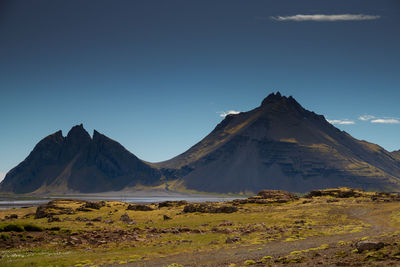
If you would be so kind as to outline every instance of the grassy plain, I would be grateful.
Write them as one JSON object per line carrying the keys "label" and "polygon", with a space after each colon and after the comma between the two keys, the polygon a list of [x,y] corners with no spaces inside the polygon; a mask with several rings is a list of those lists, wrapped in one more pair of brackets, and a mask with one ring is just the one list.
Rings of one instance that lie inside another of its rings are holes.
{"label": "grassy plain", "polygon": [[[400,229],[400,202],[394,201],[383,202],[371,200],[370,196],[366,195],[361,197],[337,198],[330,196],[303,198],[285,203],[257,204],[253,203],[237,204],[238,211],[231,213],[219,213],[183,212],[184,206],[176,203],[168,207],[160,207],[156,204],[148,205],[152,211],[127,210],[129,203],[107,201],[102,208],[79,211],[84,202],[71,200],[60,200],[55,202],[56,206],[73,212],[35,219],[36,207],[0,211],[0,266],[112,266],[116,265],[139,266],[220,266],[238,266],[255,265],[262,266],[293,265],[311,266],[320,262],[335,265],[335,261],[360,261],[369,264],[394,262],[400,264],[396,257],[400,258],[396,253],[400,251],[394,243]],[[371,240],[384,240],[387,244],[381,251],[354,252],[356,241]],[[232,203],[209,203],[210,206],[232,205]],[[127,214],[132,221],[120,221]]]}

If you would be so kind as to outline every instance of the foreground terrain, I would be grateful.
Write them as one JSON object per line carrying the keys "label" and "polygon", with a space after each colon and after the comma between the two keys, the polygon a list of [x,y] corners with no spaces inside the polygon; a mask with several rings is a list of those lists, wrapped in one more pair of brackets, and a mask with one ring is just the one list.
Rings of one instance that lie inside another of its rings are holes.
{"label": "foreground terrain", "polygon": [[371,193],[343,188],[330,190],[314,191],[301,198],[283,191],[263,191],[253,198],[222,203],[208,203],[164,202],[144,205],[110,201],[91,202],[87,201],[60,199],[43,206],[0,211],[0,266],[196,266],[335,266],[380,266],[400,264],[400,248],[398,242],[400,235],[400,198],[397,194]]}

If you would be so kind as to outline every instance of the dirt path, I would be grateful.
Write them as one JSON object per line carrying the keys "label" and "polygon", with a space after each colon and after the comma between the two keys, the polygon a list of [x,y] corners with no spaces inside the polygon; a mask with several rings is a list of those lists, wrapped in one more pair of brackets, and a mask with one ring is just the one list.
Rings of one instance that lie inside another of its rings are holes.
{"label": "dirt path", "polygon": [[[241,263],[248,259],[259,259],[265,256],[272,256],[274,257],[287,255],[291,252],[318,247],[323,244],[327,244],[332,246],[336,245],[340,241],[350,241],[367,236],[375,236],[387,232],[391,232],[395,229],[388,225],[384,218],[388,218],[387,213],[384,217],[381,210],[381,213],[375,209],[367,207],[356,207],[348,211],[348,216],[359,219],[372,226],[364,231],[355,233],[324,236],[316,236],[301,240],[289,242],[276,241],[266,244],[262,244],[247,246],[242,246],[235,248],[223,248],[212,251],[185,253],[169,256],[162,258],[156,258],[140,262],[136,262],[134,266],[166,266],[172,263],[178,263],[187,266],[227,266],[232,263]],[[133,266],[128,264],[125,266]]]}

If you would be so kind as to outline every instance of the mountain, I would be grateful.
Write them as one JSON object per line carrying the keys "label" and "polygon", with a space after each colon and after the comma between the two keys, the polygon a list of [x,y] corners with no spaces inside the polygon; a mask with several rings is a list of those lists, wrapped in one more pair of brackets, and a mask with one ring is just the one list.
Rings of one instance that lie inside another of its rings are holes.
{"label": "mountain", "polygon": [[312,189],[342,186],[361,188],[372,190],[385,190],[392,191],[400,189],[400,164],[391,153],[377,145],[355,139],[347,133],[336,128],[322,116],[306,110],[292,97],[281,96],[279,92],[266,97],[260,106],[250,111],[228,116],[206,137],[187,151],[170,160],[153,164],[164,172],[181,179],[181,183],[188,189],[203,191],[229,193],[250,191],[255,192],[261,189],[283,189],[296,192],[305,192]]}
{"label": "mountain", "polygon": [[149,166],[127,150],[117,142],[94,130],[93,139],[81,125],[73,127],[64,138],[61,131],[59,131],[46,137],[38,143],[26,159],[17,166],[7,173],[6,177],[0,185],[0,191],[19,193],[50,193],[83,192],[87,193],[120,190],[128,186],[134,186],[138,184],[148,185],[160,180],[161,172]]}

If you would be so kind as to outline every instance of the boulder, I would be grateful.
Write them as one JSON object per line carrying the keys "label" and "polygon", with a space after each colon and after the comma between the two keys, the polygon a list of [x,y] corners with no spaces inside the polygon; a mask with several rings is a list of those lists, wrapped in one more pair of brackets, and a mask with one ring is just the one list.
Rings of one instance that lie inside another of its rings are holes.
{"label": "boulder", "polygon": [[134,220],[130,218],[128,214],[124,214],[122,215],[121,215],[120,219],[123,223],[130,224],[135,224]]}
{"label": "boulder", "polygon": [[172,218],[166,215],[163,215],[163,220],[171,220]]}
{"label": "boulder", "polygon": [[384,243],[383,242],[379,242],[373,241],[363,240],[365,241],[360,241],[356,243],[356,247],[359,253],[360,252],[361,252],[369,250],[378,250],[384,247]]}

